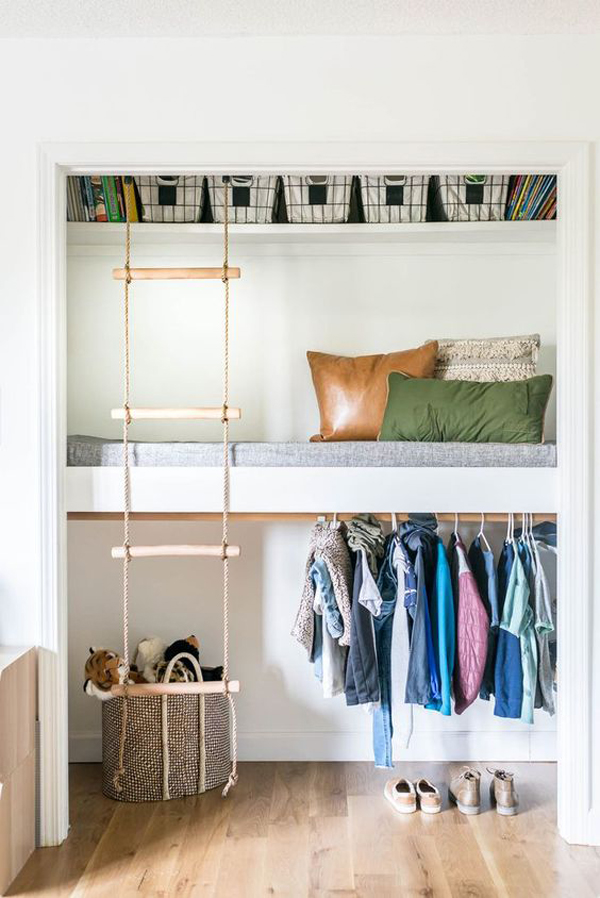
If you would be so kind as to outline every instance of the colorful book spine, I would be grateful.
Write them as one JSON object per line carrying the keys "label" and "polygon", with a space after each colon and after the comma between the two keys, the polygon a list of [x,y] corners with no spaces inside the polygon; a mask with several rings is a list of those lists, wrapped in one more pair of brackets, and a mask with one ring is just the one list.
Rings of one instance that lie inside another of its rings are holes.
{"label": "colorful book spine", "polygon": [[87,194],[83,177],[77,177],[77,188],[79,192],[81,199],[81,205],[83,216],[83,221],[90,222],[90,213],[88,208],[87,199]]}
{"label": "colorful book spine", "polygon": [[82,222],[86,221],[85,213],[79,180],[76,176],[73,179],[74,191],[77,213],[77,221]]}
{"label": "colorful book spine", "polygon": [[126,220],[125,209],[125,204],[123,190],[122,177],[115,177],[115,183],[117,192],[118,206],[119,204],[120,221],[123,222]]}
{"label": "colorful book spine", "polygon": [[67,177],[66,181],[67,203],[67,220],[72,222],[76,221],[75,209],[73,199],[72,177]]}
{"label": "colorful book spine", "polygon": [[108,219],[111,222],[121,222],[120,213],[114,176],[102,176],[102,182]]}
{"label": "colorful book spine", "polygon": [[555,175],[530,175],[526,176],[516,176],[512,184],[505,216],[507,220],[532,220],[543,219],[547,217],[554,217],[556,210],[557,179]]}
{"label": "colorful book spine", "polygon": [[90,221],[96,221],[96,215],[94,197],[93,191],[91,183],[91,179],[88,175],[82,178],[85,187],[86,203]]}
{"label": "colorful book spine", "polygon": [[541,176],[539,179],[536,191],[529,205],[527,216],[530,219],[537,219],[540,210],[552,189],[552,181],[550,176]]}
{"label": "colorful book spine", "polygon": [[99,176],[93,176],[90,178],[94,199],[96,221],[101,222],[107,222],[108,220],[102,182],[102,178]]}
{"label": "colorful book spine", "polygon": [[523,176],[519,175],[512,178],[510,194],[507,203],[505,215],[505,220],[511,220],[513,211],[520,188]]}
{"label": "colorful book spine", "polygon": [[521,208],[520,217],[522,219],[526,219],[530,218],[530,210],[532,208],[541,185],[541,179],[537,176],[532,176],[532,179],[528,193],[524,200],[523,204]]}
{"label": "colorful book spine", "polygon": [[130,222],[138,222],[139,220],[135,188],[133,178],[129,176],[126,176],[121,179],[123,187],[125,207],[127,210]]}
{"label": "colorful book spine", "polygon": [[515,210],[514,216],[515,220],[520,220],[522,216],[522,212],[527,198],[531,190],[532,182],[534,176],[528,175],[525,180],[518,203]]}

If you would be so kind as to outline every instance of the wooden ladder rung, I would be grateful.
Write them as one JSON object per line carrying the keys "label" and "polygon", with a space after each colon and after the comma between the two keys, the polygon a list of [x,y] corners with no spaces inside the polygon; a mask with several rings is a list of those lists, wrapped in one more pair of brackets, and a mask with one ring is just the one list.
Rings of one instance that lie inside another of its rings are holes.
{"label": "wooden ladder rung", "polygon": [[[223,417],[223,407],[197,407],[193,408],[129,408],[130,420],[152,420],[169,419],[190,420],[194,419],[219,420]],[[227,420],[241,419],[241,409],[236,407],[227,407]],[[115,420],[123,420],[125,416],[125,410],[121,408],[111,409],[111,418]]]}
{"label": "wooden ladder rung", "polygon": [[[131,558],[163,557],[174,556],[191,556],[222,557],[222,544],[206,545],[198,544],[196,545],[168,545],[130,546],[129,553]],[[226,549],[226,557],[239,557],[241,553],[240,547],[236,545],[228,545]],[[111,556],[116,559],[122,559],[126,556],[124,546],[118,546],[111,549]]]}
{"label": "wooden ladder rung", "polygon": [[[223,268],[193,267],[195,268],[129,268],[131,280],[156,280],[179,279],[221,279],[223,275]],[[113,273],[113,280],[125,280],[127,272],[126,268],[114,268]],[[228,267],[227,272],[228,279],[239,279],[242,271],[237,267]]]}
{"label": "wooden ladder rung", "polygon": [[126,685],[115,684],[111,688],[111,694],[116,697],[129,696],[182,695],[240,693],[240,683],[236,680],[231,680],[226,684],[222,681],[197,682],[179,683],[175,682],[165,683],[141,683]]}

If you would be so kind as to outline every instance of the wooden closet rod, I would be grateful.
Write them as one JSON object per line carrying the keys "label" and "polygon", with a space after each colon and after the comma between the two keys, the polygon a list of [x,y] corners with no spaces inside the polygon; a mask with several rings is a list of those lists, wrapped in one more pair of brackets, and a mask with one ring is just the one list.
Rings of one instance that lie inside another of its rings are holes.
{"label": "wooden closet rod", "polygon": [[[177,279],[221,279],[223,275],[223,268],[204,268],[129,268],[131,280],[154,280]],[[114,268],[113,273],[113,280],[126,280],[126,268]],[[227,272],[228,279],[239,279],[241,275],[240,269],[236,267],[228,267]]]}
{"label": "wooden closet rod", "polygon": [[[230,520],[254,522],[316,521],[320,517],[332,521],[334,515],[330,513],[319,514],[312,512],[230,512]],[[130,512],[131,521],[221,521],[221,513],[191,512]],[[95,520],[114,521],[121,521],[124,515],[119,512],[83,512],[71,511],[67,515],[69,521],[91,521]],[[481,523],[481,516],[480,512],[458,513],[459,521],[463,523]],[[507,523],[508,513],[491,513],[484,513],[485,523]],[[557,513],[533,513],[534,523],[557,520]],[[439,522],[454,522],[454,513],[440,513],[436,515]],[[381,512],[374,515],[381,521],[391,522],[391,512]],[[346,521],[355,516],[359,512],[338,514],[336,519]],[[408,513],[396,513],[397,521],[404,521],[408,519]],[[520,526],[520,518],[522,511],[514,512],[516,525]]]}

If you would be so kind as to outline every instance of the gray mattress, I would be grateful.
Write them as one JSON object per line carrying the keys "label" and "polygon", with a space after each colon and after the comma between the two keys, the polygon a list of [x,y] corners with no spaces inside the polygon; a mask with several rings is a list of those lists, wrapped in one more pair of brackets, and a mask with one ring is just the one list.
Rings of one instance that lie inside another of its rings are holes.
{"label": "gray mattress", "polygon": [[[556,467],[556,443],[532,444],[383,442],[358,442],[306,443],[282,442],[269,443],[257,442],[235,442],[230,444],[230,458],[232,466],[245,467]],[[132,466],[215,467],[222,465],[222,447],[221,443],[181,442],[130,442],[130,462]],[[88,436],[68,436],[67,465],[81,467],[118,466],[122,464],[122,445],[120,441]]]}

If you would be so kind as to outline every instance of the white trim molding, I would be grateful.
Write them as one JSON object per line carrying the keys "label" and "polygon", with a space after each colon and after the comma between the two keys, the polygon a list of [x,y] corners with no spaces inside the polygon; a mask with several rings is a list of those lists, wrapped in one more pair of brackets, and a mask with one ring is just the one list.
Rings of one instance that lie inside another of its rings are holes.
{"label": "white trim molding", "polygon": [[41,569],[40,573],[41,619],[40,647],[38,661],[39,781],[38,806],[40,810],[38,825],[40,846],[58,845],[66,836],[68,829],[68,781],[67,752],[68,722],[67,663],[66,515],[64,477],[64,461],[66,446],[66,291],[65,283],[66,203],[65,176],[50,155],[40,150],[38,162],[38,263],[37,268],[39,368],[39,467],[41,538]]}
{"label": "white trim molding", "polygon": [[590,215],[591,151],[588,144],[575,149],[559,174],[557,370],[557,439],[559,448],[558,589],[558,667],[560,674],[558,726],[558,820],[560,832],[568,842],[582,844],[600,844],[598,809],[592,809],[594,782],[593,761],[596,752],[596,778],[600,775],[597,762],[599,746],[593,746],[593,719],[599,710],[592,707],[593,695],[592,640],[594,616],[594,598],[600,585],[593,582],[593,551],[597,539],[593,495],[594,410],[593,353],[593,299],[591,291]]}
{"label": "white trim molding", "polygon": [[[398,764],[409,761],[430,762],[479,762],[482,758],[502,765],[519,762],[554,762],[556,758],[556,733],[552,731],[528,731],[524,730],[502,733],[502,756],[497,758],[499,730],[459,731],[413,732],[408,749],[399,737],[394,748],[394,761]],[[292,732],[286,731],[238,732],[238,761],[373,761],[372,732],[364,729],[359,731],[342,731]],[[72,732],[69,737],[69,755],[71,763],[97,763],[102,761],[102,732]]]}
{"label": "white trim molding", "polygon": [[591,660],[595,593],[600,593],[600,573],[592,564],[597,537],[593,474],[594,390],[592,356],[593,299],[591,290],[590,153],[589,143],[531,142],[485,143],[218,143],[45,144],[40,150],[38,279],[40,332],[40,497],[42,513],[42,655],[40,665],[41,777],[42,844],[57,844],[67,836],[67,773],[66,644],[65,433],[65,277],[66,242],[64,173],[223,172],[315,172],[466,171],[559,173],[560,213],[556,248],[559,268],[558,301],[558,424],[559,600],[558,605],[560,693],[558,728],[558,826],[563,837],[571,843],[600,844],[600,800],[600,768],[592,762],[600,753],[600,745],[594,745],[594,725],[600,688]]}

